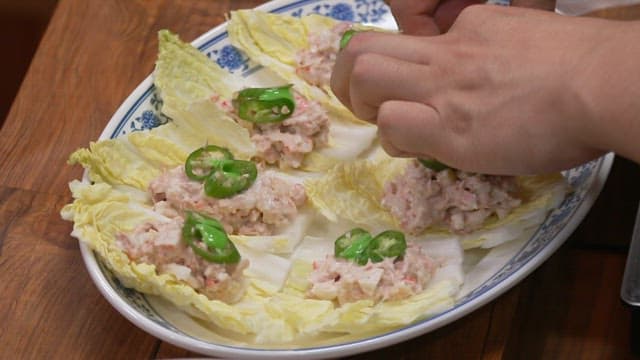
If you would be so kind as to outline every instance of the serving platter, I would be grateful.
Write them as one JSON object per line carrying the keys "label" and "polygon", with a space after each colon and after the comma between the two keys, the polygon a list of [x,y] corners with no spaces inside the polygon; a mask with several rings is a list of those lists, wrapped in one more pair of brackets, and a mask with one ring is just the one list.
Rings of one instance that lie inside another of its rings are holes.
{"label": "serving platter", "polygon": [[[580,223],[597,197],[608,175],[613,159],[613,153],[563,173],[572,190],[558,207],[552,211],[540,227],[529,232],[527,236],[492,249],[471,251],[465,254],[465,282],[455,306],[435,316],[387,333],[336,344],[306,344],[294,347],[278,348],[255,346],[240,346],[227,343],[206,326],[184,314],[162,300],[124,287],[86,244],[80,243],[81,252],[88,271],[102,294],[124,316],[142,329],[167,342],[206,355],[236,358],[323,358],[343,356],[372,350],[397,343],[429,332],[460,318],[489,302],[515,285],[545,261],[568,237]],[[395,28],[395,23],[387,6],[380,0],[348,0],[343,1],[311,0],[298,1],[278,0],[259,6],[261,10],[298,16],[316,13],[347,21],[353,21],[385,28]],[[150,75],[136,88],[115,113],[102,133],[100,139],[116,138],[137,131],[143,131],[162,125],[169,120],[161,114],[162,101],[153,85],[153,80]],[[246,78],[259,77],[264,69],[230,44],[225,23],[200,36],[192,44],[225,70]],[[504,5],[504,0],[495,2]]]}

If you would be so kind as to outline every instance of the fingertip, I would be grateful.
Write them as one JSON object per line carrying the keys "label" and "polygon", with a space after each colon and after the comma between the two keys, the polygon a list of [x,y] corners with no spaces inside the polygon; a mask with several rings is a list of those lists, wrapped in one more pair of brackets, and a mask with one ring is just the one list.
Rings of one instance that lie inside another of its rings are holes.
{"label": "fingertip", "polygon": [[387,58],[375,53],[365,53],[355,58],[349,80],[349,94],[351,109],[356,116],[364,121],[374,122],[378,112],[377,105],[380,100],[376,92],[372,91],[372,79],[378,79],[389,67]]}
{"label": "fingertip", "polygon": [[399,150],[391,143],[385,138],[381,135],[379,139],[380,144],[383,149],[389,156],[394,157],[407,157],[404,152],[403,152]]}
{"label": "fingertip", "polygon": [[350,90],[352,77],[355,64],[361,54],[367,52],[367,44],[368,38],[376,35],[369,35],[367,31],[352,32],[345,44],[341,44],[340,49],[336,55],[336,59],[332,71],[329,84],[332,91],[341,103],[352,111],[352,102]]}
{"label": "fingertip", "polygon": [[334,65],[330,79],[330,86],[331,90],[339,101],[348,108],[351,108],[350,103],[349,94],[348,87],[349,89],[348,80],[345,75],[348,74],[349,69],[345,69],[346,65],[344,59],[342,59],[343,55],[339,52],[337,56],[336,61]]}

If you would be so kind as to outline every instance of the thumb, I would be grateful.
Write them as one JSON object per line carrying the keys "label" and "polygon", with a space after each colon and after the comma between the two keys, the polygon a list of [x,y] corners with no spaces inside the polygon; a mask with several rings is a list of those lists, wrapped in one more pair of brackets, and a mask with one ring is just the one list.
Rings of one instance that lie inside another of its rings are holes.
{"label": "thumb", "polygon": [[434,158],[450,166],[455,166],[451,161],[455,158],[454,153],[455,149],[451,145],[449,130],[444,128],[441,121],[440,115],[433,107],[421,103],[401,101],[386,101],[379,107],[377,118],[378,131],[381,143],[387,144],[395,149],[400,153],[411,154],[428,158]]}

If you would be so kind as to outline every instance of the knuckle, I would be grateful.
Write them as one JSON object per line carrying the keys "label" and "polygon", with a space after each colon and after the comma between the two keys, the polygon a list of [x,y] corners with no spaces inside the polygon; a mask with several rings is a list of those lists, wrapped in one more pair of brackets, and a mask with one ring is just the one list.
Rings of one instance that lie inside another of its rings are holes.
{"label": "knuckle", "polygon": [[402,15],[407,13],[410,9],[405,2],[406,1],[393,0],[389,0],[387,3],[392,13],[393,14],[397,16],[398,15],[402,16]]}
{"label": "knuckle", "polygon": [[455,138],[459,140],[463,140],[471,135],[473,127],[472,117],[466,109],[455,101],[441,99],[445,101],[435,106],[441,110],[441,114],[446,131],[450,133],[451,138]]}
{"label": "knuckle", "polygon": [[455,117],[448,122],[451,133],[455,136],[459,138],[463,138],[467,136],[471,131],[472,126],[471,122],[468,118],[463,115]]}
{"label": "knuckle", "polygon": [[352,94],[351,96],[352,100],[352,110],[354,114],[360,119],[365,121],[372,122],[376,120],[377,114],[377,108],[368,104],[364,101],[356,94]]}
{"label": "knuckle", "polygon": [[455,23],[453,23],[459,25],[463,24],[467,27],[474,28],[480,24],[486,22],[488,17],[496,11],[497,6],[491,6],[480,4],[474,4],[464,8],[460,13]]}
{"label": "knuckle", "polygon": [[389,102],[383,102],[378,109],[377,117],[376,122],[378,126],[378,131],[379,135],[382,135],[388,133],[391,122],[393,115],[391,107],[389,106]]}
{"label": "knuckle", "polygon": [[365,53],[355,58],[353,67],[351,75],[351,82],[355,85],[365,84],[370,77],[379,67],[379,57],[375,54],[369,53]]}
{"label": "knuckle", "polygon": [[487,6],[483,4],[474,4],[464,8],[461,12],[462,16],[464,12],[464,16],[470,16],[476,18],[480,16],[484,16],[486,14],[491,12],[493,8],[493,6]]}

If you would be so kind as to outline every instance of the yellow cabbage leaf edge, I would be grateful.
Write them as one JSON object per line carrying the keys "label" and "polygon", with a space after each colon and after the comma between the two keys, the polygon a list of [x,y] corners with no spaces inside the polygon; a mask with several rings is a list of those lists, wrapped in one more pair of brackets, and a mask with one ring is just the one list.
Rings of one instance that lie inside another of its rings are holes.
{"label": "yellow cabbage leaf edge", "polygon": [[295,61],[296,53],[309,47],[308,38],[309,34],[332,31],[330,30],[340,22],[329,17],[313,14],[299,18],[284,14],[277,14],[248,9],[232,11],[227,29],[231,43],[246,53],[251,59],[275,72],[281,77],[292,83],[305,97],[319,101],[328,109],[333,118],[365,125],[368,124],[354,116],[335,96],[328,87],[319,87],[310,84],[296,74]]}

